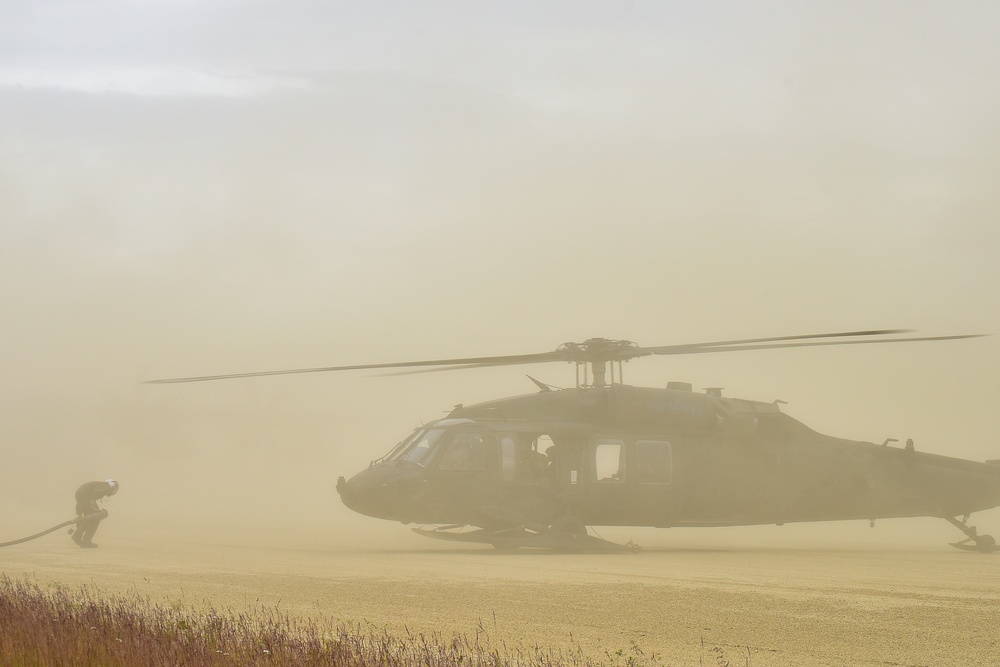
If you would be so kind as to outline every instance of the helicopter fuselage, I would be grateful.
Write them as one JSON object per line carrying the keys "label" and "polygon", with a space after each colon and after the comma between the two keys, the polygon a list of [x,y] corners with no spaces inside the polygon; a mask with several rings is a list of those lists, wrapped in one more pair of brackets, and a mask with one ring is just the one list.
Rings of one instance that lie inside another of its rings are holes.
{"label": "helicopter fuselage", "polygon": [[568,516],[586,525],[643,526],[728,526],[817,521],[925,516],[955,517],[1000,505],[1000,466],[915,451],[911,443],[899,448],[826,436],[781,412],[776,404],[724,397],[716,389],[699,394],[686,387],[660,389],[614,384],[543,392],[455,408],[446,418],[419,428],[380,460],[337,487],[346,506],[363,514],[406,523],[468,525],[498,531],[515,525],[539,531]]}

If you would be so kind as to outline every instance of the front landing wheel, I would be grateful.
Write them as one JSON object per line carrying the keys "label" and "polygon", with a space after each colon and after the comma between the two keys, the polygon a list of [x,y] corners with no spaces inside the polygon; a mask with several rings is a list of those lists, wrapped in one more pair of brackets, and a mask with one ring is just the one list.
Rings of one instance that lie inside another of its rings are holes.
{"label": "front landing wheel", "polygon": [[976,538],[975,542],[977,550],[984,553],[991,553],[997,550],[996,540],[990,535],[981,535]]}

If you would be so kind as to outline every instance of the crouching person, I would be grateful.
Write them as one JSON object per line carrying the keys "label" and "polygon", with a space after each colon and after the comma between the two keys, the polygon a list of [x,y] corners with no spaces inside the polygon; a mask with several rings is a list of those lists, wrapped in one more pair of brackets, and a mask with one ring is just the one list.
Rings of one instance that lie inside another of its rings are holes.
{"label": "crouching person", "polygon": [[78,488],[75,495],[76,502],[77,524],[71,534],[73,540],[82,548],[94,548],[99,546],[92,541],[100,522],[108,516],[108,512],[98,506],[98,501],[116,494],[119,489],[119,484],[114,478],[103,481],[87,482]]}

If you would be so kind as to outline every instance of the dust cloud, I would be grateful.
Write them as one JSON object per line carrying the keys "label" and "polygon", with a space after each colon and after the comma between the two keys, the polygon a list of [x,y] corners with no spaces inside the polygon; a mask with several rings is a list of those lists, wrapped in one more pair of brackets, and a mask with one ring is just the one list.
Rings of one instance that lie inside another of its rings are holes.
{"label": "dust cloud", "polygon": [[[0,540],[18,537],[71,517],[73,489],[84,481],[116,476],[122,485],[97,540],[268,546],[325,549],[432,549],[402,526],[353,515],[337,499],[335,479],[359,471],[417,426],[464,404],[534,391],[524,372],[561,387],[573,384],[573,368],[559,365],[390,376],[369,372],[288,376],[181,385],[142,385],[149,379],[302,367],[548,351],[566,341],[602,336],[648,345],[884,327],[909,327],[928,335],[1000,333],[998,313],[1000,50],[992,32],[999,10],[989,4],[697,4],[514,3],[490,8],[459,3],[361,5],[101,2],[101,12],[15,1],[0,10],[0,420]],[[626,365],[626,382],[653,387],[678,379],[746,398],[788,401],[785,411],[825,434],[870,441],[914,438],[920,450],[979,460],[1000,458],[1000,336],[965,341],[757,352],[638,360]],[[891,522],[694,531],[610,530],[654,547],[936,548],[958,535],[941,520]],[[1000,531],[1000,512],[979,519]]]}

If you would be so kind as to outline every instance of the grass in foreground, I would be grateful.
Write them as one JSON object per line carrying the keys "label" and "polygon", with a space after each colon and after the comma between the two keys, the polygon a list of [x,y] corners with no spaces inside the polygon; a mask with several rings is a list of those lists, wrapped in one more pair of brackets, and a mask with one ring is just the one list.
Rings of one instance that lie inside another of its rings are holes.
{"label": "grass in foreground", "polygon": [[[474,638],[459,635],[449,640],[436,635],[394,636],[384,630],[318,620],[301,620],[264,607],[250,612],[196,611],[158,605],[140,596],[97,596],[87,588],[71,591],[60,587],[45,591],[35,583],[13,580],[6,576],[0,577],[0,666],[66,665],[85,666],[183,665],[196,667],[222,665],[370,665],[439,667],[501,665],[533,665],[553,667],[599,664],[583,656],[581,650],[566,656],[537,648],[527,651],[492,646],[487,631],[482,626]],[[656,656],[618,653],[606,655],[612,663],[631,665],[656,663]]]}

